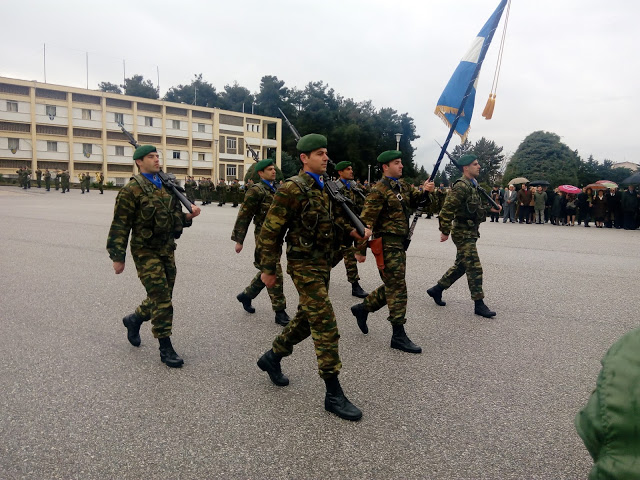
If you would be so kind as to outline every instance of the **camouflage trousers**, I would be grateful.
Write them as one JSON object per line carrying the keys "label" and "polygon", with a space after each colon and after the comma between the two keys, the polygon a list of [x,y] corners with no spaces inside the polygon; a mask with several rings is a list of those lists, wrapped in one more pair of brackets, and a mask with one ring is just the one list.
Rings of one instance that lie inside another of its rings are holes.
{"label": "camouflage trousers", "polygon": [[287,270],[299,294],[299,301],[297,313],[285,328],[275,339],[272,346],[274,352],[281,356],[287,356],[291,354],[294,346],[311,335],[316,353],[319,373],[322,378],[326,379],[338,374],[342,366],[338,350],[339,333],[336,318],[328,294],[328,289],[331,265],[325,260],[311,261],[301,261],[289,260]]}
{"label": "camouflage trousers", "polygon": [[437,283],[444,289],[448,288],[466,273],[472,300],[479,300],[484,298],[482,286],[482,277],[483,273],[482,268],[476,247],[477,237],[463,234],[457,234],[453,231],[451,237],[457,249],[457,253],[454,265],[448,270]]}
{"label": "camouflage trousers", "polygon": [[151,321],[154,338],[170,337],[171,333],[173,316],[172,293],[176,277],[175,257],[173,252],[161,255],[151,250],[141,250],[132,255],[135,263],[139,279],[145,288],[147,296],[136,310],[136,314],[144,321]]}
{"label": "camouflage trousers", "polygon": [[[276,311],[284,310],[286,307],[286,299],[283,290],[283,275],[280,263],[278,263],[276,267],[276,282],[273,288],[267,288],[273,310]],[[258,262],[254,262],[254,266],[259,270],[258,272],[249,285],[243,292],[247,296],[252,299],[256,298],[265,287],[264,283],[261,280],[261,268]]]}
{"label": "camouflage trousers", "polygon": [[406,253],[401,241],[389,241],[383,238],[383,255],[385,268],[379,271],[383,284],[370,293],[363,302],[366,310],[370,312],[375,312],[387,304],[389,311],[388,321],[395,325],[402,325],[406,323],[407,295],[407,290],[405,277],[406,271]]}
{"label": "camouflage trousers", "polygon": [[357,267],[357,261],[354,255],[357,251],[353,246],[342,248],[337,251],[333,257],[333,261],[332,268],[338,265],[343,259],[346,270],[349,283],[354,283],[360,280]]}

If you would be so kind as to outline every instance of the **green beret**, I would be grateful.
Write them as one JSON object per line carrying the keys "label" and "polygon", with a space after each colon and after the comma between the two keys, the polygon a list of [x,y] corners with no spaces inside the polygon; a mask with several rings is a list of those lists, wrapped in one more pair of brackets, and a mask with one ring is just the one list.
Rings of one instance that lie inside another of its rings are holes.
{"label": "green beret", "polygon": [[273,165],[273,160],[271,159],[264,159],[256,163],[255,169],[257,172],[262,171],[266,168],[271,165]]}
{"label": "green beret", "polygon": [[139,147],[134,151],[133,158],[134,160],[141,159],[150,153],[155,152],[157,152],[157,148],[151,145],[143,145]]}
{"label": "green beret", "polygon": [[471,153],[467,153],[469,154],[462,155],[458,161],[457,162],[461,167],[470,165],[473,161],[477,159],[476,155]]}
{"label": "green beret", "polygon": [[380,154],[377,158],[378,163],[383,164],[387,164],[392,161],[396,159],[398,159],[402,157],[402,153],[400,151],[394,150],[390,150],[384,152]]}
{"label": "green beret", "polygon": [[348,161],[341,161],[335,167],[337,171],[340,171],[352,166],[352,163]]}
{"label": "green beret", "polygon": [[327,147],[327,138],[322,135],[318,134],[308,134],[301,138],[298,142],[296,147],[299,152],[304,153],[313,151],[318,149]]}

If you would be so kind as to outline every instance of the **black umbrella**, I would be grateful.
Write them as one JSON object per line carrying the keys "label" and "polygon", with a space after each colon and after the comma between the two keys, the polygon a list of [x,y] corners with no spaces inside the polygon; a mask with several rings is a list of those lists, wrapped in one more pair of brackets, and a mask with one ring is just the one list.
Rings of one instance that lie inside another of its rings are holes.
{"label": "black umbrella", "polygon": [[640,172],[636,172],[622,181],[621,184],[640,184]]}
{"label": "black umbrella", "polygon": [[550,183],[544,180],[537,180],[530,182],[530,186],[550,186]]}

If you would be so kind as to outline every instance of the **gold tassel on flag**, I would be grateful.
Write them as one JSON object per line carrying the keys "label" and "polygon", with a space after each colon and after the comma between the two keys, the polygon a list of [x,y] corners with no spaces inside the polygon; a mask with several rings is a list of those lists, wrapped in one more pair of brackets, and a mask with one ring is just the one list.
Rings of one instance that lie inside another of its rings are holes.
{"label": "gold tassel on flag", "polygon": [[496,94],[489,93],[489,98],[485,107],[482,113],[483,117],[488,120],[491,119],[494,111]]}

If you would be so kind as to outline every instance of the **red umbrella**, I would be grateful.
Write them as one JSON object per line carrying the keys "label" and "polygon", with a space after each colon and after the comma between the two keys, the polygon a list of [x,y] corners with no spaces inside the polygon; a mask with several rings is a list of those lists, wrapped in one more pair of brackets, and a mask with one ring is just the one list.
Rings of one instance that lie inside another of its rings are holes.
{"label": "red umbrella", "polygon": [[562,185],[558,187],[558,190],[569,194],[577,194],[583,191],[579,188],[571,185]]}
{"label": "red umbrella", "polygon": [[610,188],[612,188],[605,184],[595,183],[594,184],[590,184],[585,187],[585,188],[589,188],[593,191],[602,190],[606,190]]}

